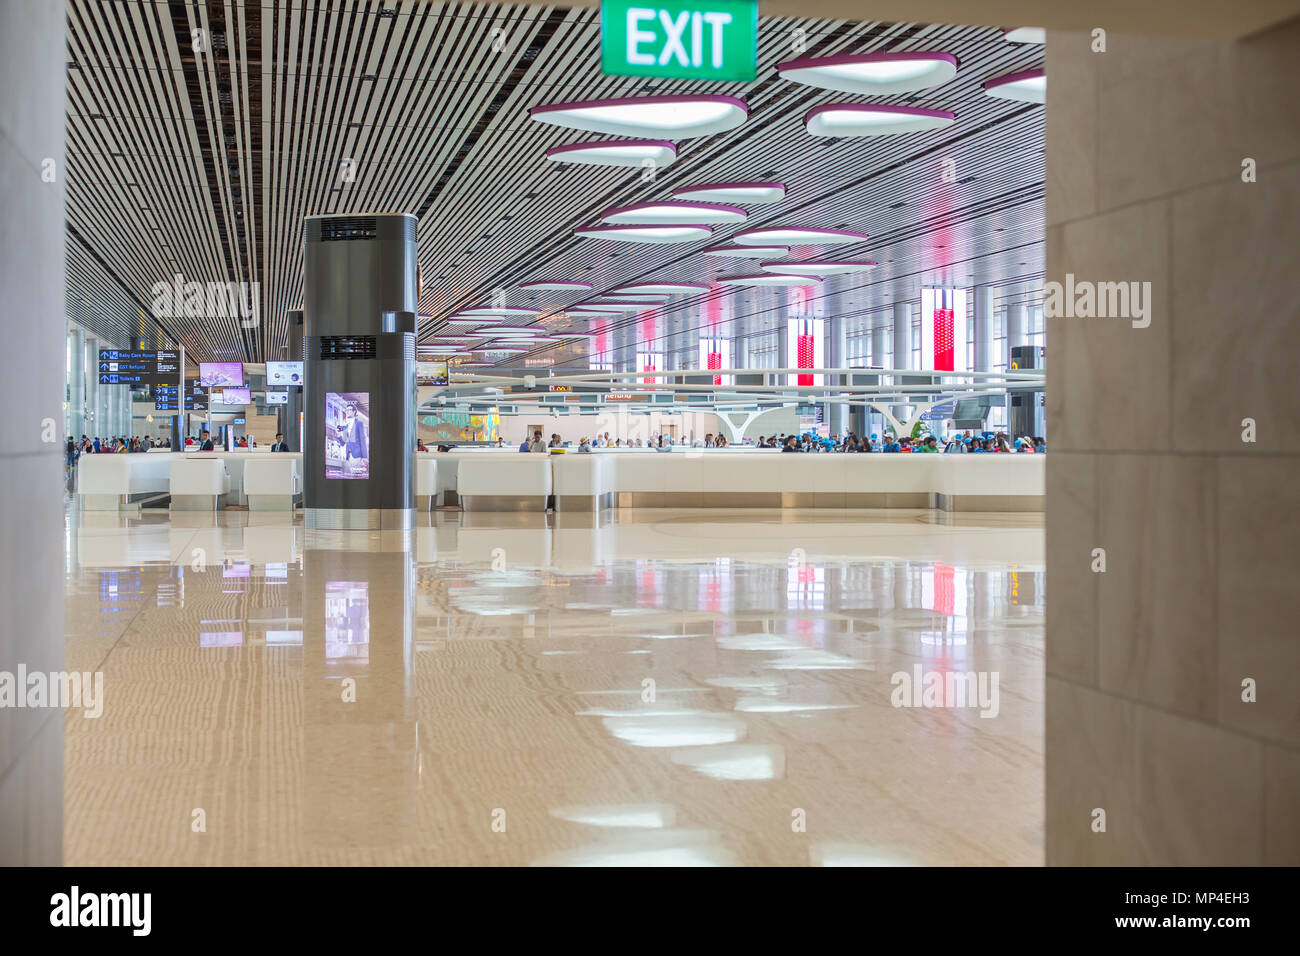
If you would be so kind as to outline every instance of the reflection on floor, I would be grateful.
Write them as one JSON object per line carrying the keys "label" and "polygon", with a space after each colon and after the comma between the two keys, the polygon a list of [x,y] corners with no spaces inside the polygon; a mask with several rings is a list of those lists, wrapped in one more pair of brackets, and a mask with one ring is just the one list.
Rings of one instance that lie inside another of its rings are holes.
{"label": "reflection on floor", "polygon": [[[244,513],[97,515],[72,511],[68,519],[67,669],[104,672],[104,714],[67,713],[65,860],[71,865],[175,864],[1038,864],[1042,860],[1043,538],[1041,515],[802,511],[617,511],[604,517],[433,513],[411,533],[314,532],[292,518]],[[947,679],[973,671],[984,683]]]}

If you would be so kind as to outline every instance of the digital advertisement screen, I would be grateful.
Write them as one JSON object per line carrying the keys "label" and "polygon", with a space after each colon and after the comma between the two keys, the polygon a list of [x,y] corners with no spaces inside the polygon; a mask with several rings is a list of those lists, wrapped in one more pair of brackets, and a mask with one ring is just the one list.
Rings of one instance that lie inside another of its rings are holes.
{"label": "digital advertisement screen", "polygon": [[325,478],[330,479],[369,479],[369,392],[345,393],[327,392],[325,399]]}
{"label": "digital advertisement screen", "polygon": [[240,388],[225,388],[216,393],[216,401],[227,406],[240,406],[252,404],[251,389],[246,387]]}
{"label": "digital advertisement screen", "polygon": [[304,363],[300,361],[267,361],[266,366],[266,384],[271,385],[304,385]]}
{"label": "digital advertisement screen", "polygon": [[416,375],[417,385],[444,386],[448,385],[448,362],[418,362],[416,368]]}
{"label": "digital advertisement screen", "polygon": [[243,386],[245,382],[242,362],[225,362],[219,363],[201,362],[199,383],[203,386],[212,387]]}
{"label": "digital advertisement screen", "polygon": [[280,391],[267,391],[265,394],[267,405],[286,405],[288,402],[288,392]]}

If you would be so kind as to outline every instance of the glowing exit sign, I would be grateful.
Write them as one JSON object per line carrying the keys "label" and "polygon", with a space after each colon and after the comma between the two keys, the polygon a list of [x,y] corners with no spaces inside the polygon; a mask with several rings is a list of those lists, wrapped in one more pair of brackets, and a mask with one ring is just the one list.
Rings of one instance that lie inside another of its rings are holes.
{"label": "glowing exit sign", "polygon": [[756,80],[757,0],[665,0],[661,2],[629,0],[602,0],[602,72],[607,75],[684,78],[714,81],[750,82]]}

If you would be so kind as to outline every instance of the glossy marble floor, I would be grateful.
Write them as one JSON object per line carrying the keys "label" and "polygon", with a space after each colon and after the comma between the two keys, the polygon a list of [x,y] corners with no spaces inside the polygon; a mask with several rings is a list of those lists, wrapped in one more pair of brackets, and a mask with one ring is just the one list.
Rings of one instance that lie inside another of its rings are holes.
{"label": "glossy marble floor", "polygon": [[[218,514],[84,514],[70,507],[67,536],[67,668],[104,673],[103,715],[66,717],[65,860],[68,864],[703,864],[801,865],[1038,864],[1043,852],[1044,561],[1042,515],[955,515],[906,511],[617,511],[601,517],[432,513],[409,533],[307,532],[299,519],[229,511]],[[996,717],[971,706],[895,707],[893,674],[984,672],[998,680]]]}

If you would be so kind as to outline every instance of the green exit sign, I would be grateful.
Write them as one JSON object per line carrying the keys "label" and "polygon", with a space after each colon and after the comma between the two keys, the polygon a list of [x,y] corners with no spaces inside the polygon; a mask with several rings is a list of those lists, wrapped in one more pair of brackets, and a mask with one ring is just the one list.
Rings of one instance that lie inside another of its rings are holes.
{"label": "green exit sign", "polygon": [[607,75],[683,78],[712,81],[753,82],[756,78],[757,0],[665,0],[648,2],[633,0],[602,0],[602,72]]}

